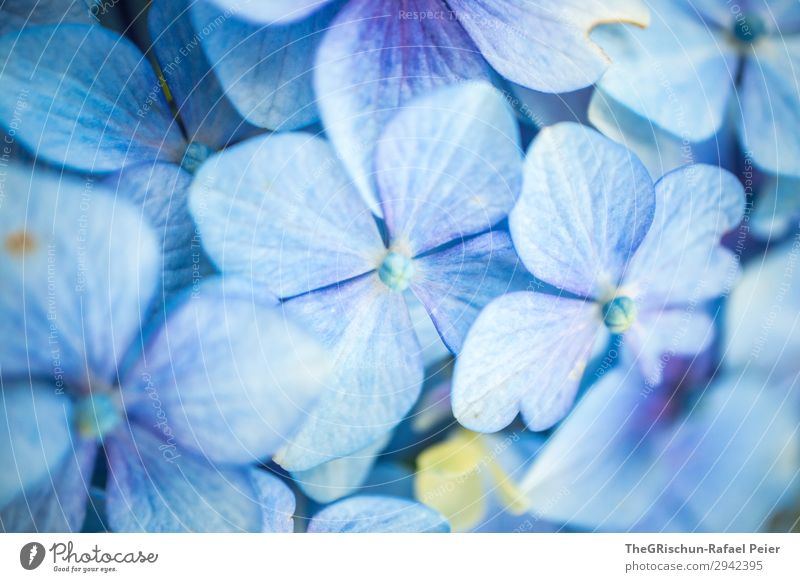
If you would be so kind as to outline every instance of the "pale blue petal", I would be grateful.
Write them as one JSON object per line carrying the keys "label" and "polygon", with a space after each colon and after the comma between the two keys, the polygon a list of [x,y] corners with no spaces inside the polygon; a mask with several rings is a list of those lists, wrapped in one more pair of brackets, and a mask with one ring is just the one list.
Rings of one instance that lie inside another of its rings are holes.
{"label": "pale blue petal", "polygon": [[199,35],[202,47],[227,96],[241,115],[252,124],[274,130],[290,130],[305,126],[317,120],[318,116],[312,83],[314,59],[317,47],[335,12],[335,6],[320,11],[305,20],[285,25],[266,26],[235,18],[226,17],[223,11],[206,2],[194,2],[190,10],[196,31],[211,30],[208,34]]}
{"label": "pale blue petal", "polygon": [[448,11],[443,0],[409,0],[400,5],[394,0],[350,0],[334,20],[319,47],[314,76],[321,117],[328,134],[352,176],[359,190],[374,211],[378,211],[373,172],[375,145],[385,125],[399,109],[415,97],[442,86],[469,79],[490,79],[490,69],[465,31],[455,19],[422,20],[400,17],[398,11],[415,12],[433,10]]}
{"label": "pale blue petal", "polygon": [[0,213],[0,270],[3,274],[3,284],[0,288],[0,307],[7,336],[14,341],[0,342],[0,363],[4,377],[33,374],[41,378],[51,378],[57,388],[86,389],[90,378],[109,383],[115,381],[118,365],[138,332],[155,290],[158,267],[158,251],[153,233],[128,203],[115,200],[91,181],[84,184],[38,172],[32,178],[29,171],[10,166],[6,175],[6,195]]}
{"label": "pale blue petal", "polygon": [[84,0],[4,0],[0,8],[0,35],[34,25],[78,23],[91,24],[97,22]]}
{"label": "pale blue petal", "polygon": [[289,471],[302,471],[335,458],[349,455],[367,446],[396,426],[417,400],[423,380],[421,350],[415,336],[402,293],[390,292],[374,274],[356,280],[300,297],[282,304],[287,313],[316,332],[331,349],[334,362],[333,373],[321,398],[290,445],[275,457],[276,461]]}
{"label": "pale blue petal", "polygon": [[783,388],[773,385],[765,385],[763,375],[742,376],[734,375],[721,380],[693,411],[685,423],[681,423],[670,437],[665,459],[672,469],[668,492],[685,503],[682,510],[692,517],[691,526],[693,530],[716,532],[753,532],[767,529],[772,515],[786,502],[792,503],[796,498],[800,481],[797,477],[800,442],[796,401],[790,400]]}
{"label": "pale blue petal", "polygon": [[308,527],[308,533],[447,533],[451,530],[444,518],[433,510],[423,505],[403,499],[380,496],[359,496],[344,500],[327,507],[315,515]]}
{"label": "pale blue petal", "polygon": [[258,470],[251,473],[262,504],[262,532],[269,533],[294,533],[294,516],[296,505],[294,493],[281,479],[265,471]]}
{"label": "pale blue petal", "polygon": [[715,338],[714,319],[695,305],[661,311],[639,312],[636,321],[625,334],[624,348],[631,351],[645,379],[652,387],[661,383],[664,371],[674,357],[699,354],[707,349]]}
{"label": "pale blue petal", "polygon": [[149,339],[143,356],[124,381],[127,399],[140,398],[128,415],[162,432],[164,439],[173,438],[181,445],[219,463],[247,463],[267,458],[288,440],[308,415],[324,387],[331,364],[321,345],[303,330],[286,318],[280,309],[257,299],[241,287],[223,280],[208,280],[169,313],[165,325]]}
{"label": "pale blue petal", "polygon": [[157,0],[151,4],[148,14],[148,28],[160,70],[168,86],[189,141],[198,142],[218,150],[231,142],[235,142],[256,131],[254,127],[245,122],[229,101],[202,50],[197,50],[199,41],[190,17],[189,0]]}
{"label": "pale blue petal", "polygon": [[620,282],[630,260],[650,227],[656,203],[653,184],[646,169],[633,153],[590,129],[573,123],[563,123],[543,129],[532,145],[525,162],[522,194],[509,219],[512,238],[518,253],[527,269],[537,277],[554,286],[587,297],[601,296]]}
{"label": "pale blue petal", "polygon": [[563,298],[540,293],[520,292],[499,297],[483,310],[470,330],[455,366],[452,397],[453,412],[460,423],[471,430],[490,432],[500,430],[512,422],[520,410],[531,430],[545,430],[560,420],[571,408],[591,350],[602,324],[595,303]]}
{"label": "pale blue petal", "polygon": [[0,401],[0,464],[3,468],[3,476],[0,480],[0,506],[5,505],[23,491],[54,472],[69,452],[71,438],[71,407],[69,397],[62,392],[57,392],[53,386],[47,383],[7,382],[4,377]]}
{"label": "pale blue petal", "polygon": [[800,176],[800,135],[795,129],[800,126],[800,96],[797,79],[800,68],[800,35],[766,39],[754,49],[754,54],[746,59],[739,92],[741,112],[737,119],[741,142],[744,149],[752,155],[753,162],[762,169],[778,174]]}
{"label": "pale blue petal", "polygon": [[167,301],[175,291],[187,287],[200,278],[205,267],[205,261],[193,220],[188,209],[188,194],[192,176],[175,164],[156,163],[130,166],[104,179],[102,184],[114,191],[118,199],[128,200],[138,207],[152,227],[157,238],[162,257],[161,273],[163,286],[159,291],[161,302]]}
{"label": "pale blue petal", "polygon": [[97,442],[79,440],[69,443],[73,449],[68,451],[57,467],[51,467],[51,471],[37,482],[23,491],[12,501],[0,509],[0,530],[7,532],[79,532],[84,521],[89,494],[91,477],[98,448]]}
{"label": "pale blue petal", "polygon": [[623,289],[641,305],[657,310],[668,306],[700,301],[718,296],[728,291],[735,281],[739,266],[730,253],[719,247],[721,236],[739,224],[746,208],[744,190],[737,177],[716,166],[693,165],[669,173],[656,183],[656,211],[651,228],[633,259],[625,276]]}
{"label": "pale blue petal", "polygon": [[237,16],[251,20],[257,23],[267,24],[297,21],[307,16],[333,0],[270,0],[266,1],[236,0],[207,0]]}
{"label": "pale blue petal", "polygon": [[616,22],[632,22],[644,27],[649,22],[649,12],[646,5],[639,0],[617,0],[598,2],[579,0],[563,0],[557,3],[533,2],[526,0],[447,0],[458,19],[474,40],[487,60],[504,76],[512,81],[533,89],[550,93],[568,92],[591,85],[602,75],[609,63],[602,50],[590,40],[589,33],[596,25]]}
{"label": "pale blue petal", "polygon": [[175,449],[143,428],[132,425],[120,430],[104,442],[108,460],[107,505],[108,523],[115,532],[257,532],[262,526],[261,496],[253,479],[254,470],[246,467],[217,466],[181,448]]}
{"label": "pale blue petal", "polygon": [[25,119],[16,131],[16,138],[33,153],[49,162],[84,171],[102,172],[116,170],[133,163],[156,160],[181,162],[185,143],[164,99],[160,85],[148,61],[130,41],[99,26],[70,24],[66,25],[28,28],[18,35],[10,35],[0,38],[0,61],[5,63],[0,76],[0,124],[9,127],[17,116]]}
{"label": "pale blue petal", "polygon": [[493,231],[415,260],[416,270],[411,289],[426,307],[442,339],[453,353],[459,353],[468,330],[483,307],[496,297],[512,289],[512,282],[522,269],[508,234],[504,231]]}
{"label": "pale blue petal", "polygon": [[690,142],[702,141],[713,135],[723,124],[739,67],[739,58],[733,43],[729,43],[721,32],[708,29],[699,16],[682,8],[680,2],[660,0],[654,3],[650,27],[643,30],[631,27],[611,26],[600,27],[591,36],[608,54],[612,63],[597,85],[608,97],[650,120],[663,129]]}
{"label": "pale blue petal", "polygon": [[388,124],[379,141],[375,166],[382,212],[393,244],[409,248],[410,254],[416,255],[446,243],[485,231],[505,218],[517,198],[521,183],[521,155],[517,125],[512,112],[502,95],[488,83],[469,83],[437,90],[433,94],[410,101]]}
{"label": "pale blue petal", "polygon": [[348,456],[332,460],[305,471],[292,472],[292,477],[305,494],[320,503],[329,503],[350,494],[360,487],[369,474],[380,452],[389,442],[392,433],[387,433],[365,448]]}
{"label": "pale blue petal", "polygon": [[750,224],[755,235],[766,240],[771,239],[779,239],[787,234],[800,223],[800,180],[787,177],[773,177],[766,180],[759,190],[758,198],[750,218]]}
{"label": "pale blue petal", "polygon": [[190,208],[209,256],[223,273],[240,275],[256,282],[280,297],[294,296],[363,274],[376,268],[382,259],[385,249],[373,217],[355,190],[328,143],[323,140],[304,133],[272,135],[253,139],[229,149],[208,160],[196,175],[190,196]]}

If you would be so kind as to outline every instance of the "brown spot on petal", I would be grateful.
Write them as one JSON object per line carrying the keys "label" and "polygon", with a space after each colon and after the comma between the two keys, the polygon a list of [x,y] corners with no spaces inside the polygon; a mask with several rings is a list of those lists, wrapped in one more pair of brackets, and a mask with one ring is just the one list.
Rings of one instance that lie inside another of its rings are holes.
{"label": "brown spot on petal", "polygon": [[23,230],[10,233],[6,238],[4,244],[6,250],[13,256],[22,257],[26,253],[35,251],[38,245],[35,238]]}

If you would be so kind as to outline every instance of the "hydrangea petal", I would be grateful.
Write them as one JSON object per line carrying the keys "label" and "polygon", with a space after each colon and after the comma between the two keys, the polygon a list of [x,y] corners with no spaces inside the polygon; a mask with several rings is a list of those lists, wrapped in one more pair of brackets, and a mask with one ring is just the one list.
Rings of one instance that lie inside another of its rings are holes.
{"label": "hydrangea petal", "polygon": [[304,18],[333,0],[270,0],[266,2],[261,1],[237,0],[208,0],[226,11],[257,23],[270,24],[296,21]]}
{"label": "hydrangea petal", "polygon": [[69,532],[76,533],[80,530],[84,520],[89,497],[90,481],[98,447],[96,442],[80,440],[67,444],[73,447],[66,453],[60,464],[37,482],[20,493],[9,503],[0,509],[0,529],[6,532]]}
{"label": "hydrangea petal", "polygon": [[330,503],[350,494],[360,487],[369,474],[381,450],[385,448],[392,434],[388,433],[379,438],[376,442],[348,456],[332,460],[305,471],[292,472],[292,477],[304,493],[319,503]]}
{"label": "hydrangea petal", "polygon": [[252,475],[256,488],[261,500],[263,517],[262,531],[266,533],[292,533],[294,529],[294,517],[296,502],[294,494],[288,486],[279,478],[265,471],[254,471]]}
{"label": "hydrangea petal", "polygon": [[315,332],[331,350],[334,361],[333,373],[322,396],[289,446],[275,457],[276,461],[289,471],[302,471],[332,459],[349,455],[369,445],[396,426],[417,400],[423,380],[421,353],[402,294],[389,291],[374,274],[322,291],[308,294],[284,303],[283,307],[289,315]]}
{"label": "hydrangea petal", "polygon": [[365,495],[350,498],[328,506],[313,517],[308,526],[308,533],[449,533],[449,526],[442,516],[423,505],[403,499],[381,496],[369,496]]}
{"label": "hydrangea petal", "polygon": [[128,413],[148,426],[157,426],[166,438],[174,437],[184,447],[195,450],[215,462],[244,463],[267,458],[288,440],[308,414],[324,385],[330,365],[322,346],[298,326],[285,318],[280,309],[258,302],[251,294],[222,280],[209,280],[168,314],[166,324],[149,339],[143,358],[132,370],[124,386],[140,394],[144,402]]}
{"label": "hydrangea petal", "polygon": [[508,234],[504,231],[492,231],[448,248],[416,259],[415,279],[410,288],[426,307],[442,339],[453,353],[460,352],[465,336],[481,309],[496,297],[509,291],[518,272],[522,270]]}
{"label": "hydrangea petal", "polygon": [[715,166],[693,165],[670,172],[656,183],[656,211],[652,226],[631,262],[623,285],[639,303],[658,309],[671,305],[700,301],[718,296],[731,287],[737,274],[737,266],[730,253],[719,248],[721,236],[738,225],[743,215],[745,202],[744,189],[737,178],[725,170]]}
{"label": "hydrangea petal", "polygon": [[512,238],[520,258],[531,273],[549,284],[585,297],[599,296],[620,282],[629,262],[650,228],[655,208],[655,195],[652,181],[646,169],[633,153],[590,129],[573,123],[563,123],[543,129],[532,145],[525,162],[522,195],[510,215],[509,220]]}
{"label": "hydrangea petal", "polygon": [[455,366],[452,397],[453,411],[459,422],[469,429],[484,432],[498,431],[510,424],[521,409],[528,426],[533,430],[544,430],[559,421],[571,407],[588,358],[602,322],[594,303],[537,293],[517,292],[495,299],[480,314],[470,330]]}
{"label": "hydrangea petal", "polygon": [[39,382],[28,384],[20,381],[3,385],[3,390],[0,394],[0,465],[4,468],[5,476],[0,482],[0,506],[4,505],[24,490],[46,476],[58,466],[69,451],[70,441],[71,406],[68,398],[63,392],[59,393],[49,384]]}
{"label": "hydrangea petal", "polygon": [[437,90],[432,94],[410,101],[386,126],[377,147],[376,168],[382,212],[393,244],[408,244],[414,256],[443,244],[485,231],[504,219],[515,202],[521,183],[521,155],[517,125],[512,111],[500,93],[487,83],[469,83]]}
{"label": "hydrangea petal", "polygon": [[28,149],[49,162],[83,171],[103,172],[116,170],[130,164],[154,160],[181,162],[185,143],[164,99],[159,83],[148,61],[130,41],[100,26],[70,24],[27,28],[19,34],[0,37],[0,61],[5,63],[0,76],[0,124],[9,127],[16,115],[25,118],[14,136]]}
{"label": "hydrangea petal", "polygon": [[167,456],[164,451],[168,445],[145,429],[132,425],[118,431],[104,442],[109,464],[107,490],[108,523],[113,530],[119,532],[257,532],[262,527],[261,501],[252,476],[254,470],[247,467],[239,468],[213,464],[186,451],[174,452]]}
{"label": "hydrangea petal", "polygon": [[766,40],[758,44],[753,57],[746,59],[739,91],[741,112],[737,117],[740,140],[744,149],[751,154],[756,165],[772,173],[800,177],[800,137],[795,129],[800,125],[800,95],[798,91],[797,76],[800,69],[800,35],[795,35]]}
{"label": "hydrangea petal", "polygon": [[4,377],[33,374],[51,379],[59,389],[71,383],[71,389],[84,389],[89,375],[102,382],[114,382],[118,371],[117,366],[138,333],[155,289],[158,265],[158,251],[153,233],[127,203],[115,200],[90,182],[85,184],[39,172],[33,176],[26,170],[10,167],[6,176],[7,193],[0,212],[0,270],[5,276],[0,290],[0,310],[4,315],[4,328],[16,341],[0,342],[0,357]]}
{"label": "hydrangea petal", "polygon": [[[223,273],[241,275],[256,282],[280,297],[294,296],[363,274],[376,268],[384,252],[384,246],[373,217],[355,190],[327,142],[303,133],[273,135],[253,139],[233,147],[208,160],[196,175],[190,196],[190,209],[200,231],[206,251]],[[239,177],[232,184],[231,176]]]}
{"label": "hydrangea petal", "polygon": [[192,3],[191,12],[196,30],[211,30],[210,34],[199,37],[203,49],[228,98],[242,117],[257,126],[275,130],[290,130],[305,126],[317,120],[318,116],[312,83],[314,58],[318,44],[334,13],[333,8],[324,9],[304,20],[292,24],[266,26],[235,18],[226,18],[223,11],[206,2]]}
{"label": "hydrangea petal", "polygon": [[96,22],[94,14],[88,7],[84,0],[5,0],[0,7],[0,35],[34,25],[77,23],[91,24]]}
{"label": "hydrangea petal", "polygon": [[572,91],[591,85],[602,75],[608,65],[608,59],[600,48],[589,39],[589,31],[597,25],[615,22],[629,22],[644,26],[648,25],[649,13],[646,5],[638,0],[589,1],[583,0],[566,0],[556,4],[523,0],[448,0],[458,19],[474,40],[487,60],[504,76],[512,81],[533,89],[550,93],[560,93]]}
{"label": "hydrangea petal", "polygon": [[196,142],[218,149],[254,133],[256,129],[242,119],[227,97],[202,50],[198,50],[199,39],[192,24],[188,0],[157,0],[151,4],[148,14],[148,28],[157,60],[176,107],[189,141]]}
{"label": "hydrangea petal", "polygon": [[610,56],[612,63],[597,85],[608,97],[650,120],[663,129],[690,142],[699,142],[711,137],[723,124],[733,89],[740,60],[734,46],[709,29],[693,11],[684,9],[679,2],[663,1],[654,2],[651,26],[644,30],[628,27],[612,26],[600,27],[591,36]]}
{"label": "hydrangea petal", "polygon": [[751,226],[754,234],[758,237],[766,240],[773,239],[779,239],[787,234],[800,223],[800,179],[794,179],[786,177],[772,177],[767,179],[760,189],[758,199],[750,219]]}
{"label": "hydrangea petal", "polygon": [[331,141],[341,156],[362,195],[376,214],[380,208],[375,194],[373,170],[375,145],[385,125],[401,106],[435,88],[469,79],[490,80],[490,69],[469,37],[456,20],[423,20],[403,17],[401,13],[447,11],[443,0],[409,0],[400,5],[393,0],[350,0],[334,20],[319,47],[314,73],[321,117]]}

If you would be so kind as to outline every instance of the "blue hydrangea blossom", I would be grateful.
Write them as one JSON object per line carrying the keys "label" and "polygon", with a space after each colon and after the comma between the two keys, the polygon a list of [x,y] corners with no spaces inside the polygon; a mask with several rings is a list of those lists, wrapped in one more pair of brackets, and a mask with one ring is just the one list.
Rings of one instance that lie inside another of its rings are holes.
{"label": "blue hydrangea blossom", "polygon": [[470,330],[454,369],[453,410],[462,425],[477,431],[497,431],[510,424],[520,411],[532,430],[545,430],[563,418],[570,410],[595,342],[611,334],[624,334],[626,350],[630,350],[651,383],[660,381],[662,353],[694,354],[705,349],[713,338],[713,322],[699,305],[726,292],[739,268],[733,254],[719,245],[721,236],[739,224],[744,210],[743,188],[736,178],[720,168],[700,165],[687,167],[663,176],[655,185],[639,160],[628,150],[584,126],[566,122],[543,130],[530,148],[525,163],[522,193],[509,218],[511,236],[521,260],[531,273],[558,292],[519,292],[498,298],[483,310]]}
{"label": "blue hydrangea blossom", "polygon": [[279,453],[278,463],[293,471],[304,471],[324,462],[362,450],[393,428],[416,402],[424,375],[419,343],[412,328],[405,296],[411,292],[423,303],[446,345],[457,354],[465,333],[481,306],[507,289],[518,265],[507,232],[497,228],[515,201],[520,183],[521,155],[514,117],[500,94],[486,84],[471,84],[443,89],[408,105],[388,126],[376,151],[375,172],[385,221],[378,224],[327,142],[307,134],[277,134],[243,143],[210,159],[196,177],[189,200],[208,254],[223,273],[240,275],[283,299],[283,309],[316,330],[335,353],[335,372],[326,392],[288,448]]}

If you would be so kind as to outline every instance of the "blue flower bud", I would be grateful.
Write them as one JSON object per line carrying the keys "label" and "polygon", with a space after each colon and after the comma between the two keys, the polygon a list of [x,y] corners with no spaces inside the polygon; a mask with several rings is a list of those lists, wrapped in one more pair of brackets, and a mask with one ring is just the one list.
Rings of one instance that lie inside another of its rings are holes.
{"label": "blue flower bud", "polygon": [[626,296],[618,296],[607,302],[602,309],[603,321],[611,333],[618,334],[623,333],[629,329],[636,319],[638,311],[635,302],[630,298]]}
{"label": "blue flower bud", "polygon": [[402,254],[395,251],[390,251],[385,257],[378,271],[379,277],[382,282],[393,291],[402,291],[408,288],[415,271],[415,267],[412,259]]}

